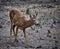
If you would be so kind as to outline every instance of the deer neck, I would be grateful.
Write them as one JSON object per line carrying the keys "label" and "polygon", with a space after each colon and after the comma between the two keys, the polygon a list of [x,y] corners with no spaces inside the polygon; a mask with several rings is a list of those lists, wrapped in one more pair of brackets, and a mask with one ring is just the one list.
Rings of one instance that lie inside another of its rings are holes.
{"label": "deer neck", "polygon": [[34,20],[29,20],[28,22],[27,20],[27,25],[32,26],[34,24],[33,21]]}
{"label": "deer neck", "polygon": [[32,26],[33,24],[34,26],[33,18],[29,19],[31,20],[26,20],[26,18],[23,26],[23,27],[27,28]]}

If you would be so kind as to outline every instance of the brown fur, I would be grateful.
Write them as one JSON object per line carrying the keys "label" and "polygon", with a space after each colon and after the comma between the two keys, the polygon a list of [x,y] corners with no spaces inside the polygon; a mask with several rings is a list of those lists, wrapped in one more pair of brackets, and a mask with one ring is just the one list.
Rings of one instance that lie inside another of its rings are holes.
{"label": "brown fur", "polygon": [[[11,23],[10,36],[12,35],[12,30],[13,30],[15,37],[15,41],[17,41],[17,39],[18,29],[24,30],[23,31],[26,43],[28,42],[26,38],[26,34],[25,29],[32,26],[33,24],[34,26],[33,19],[36,17],[30,17],[30,20],[26,20],[25,18],[19,11],[15,10],[11,10],[9,14]],[[15,26],[16,28],[16,33],[15,30]]]}

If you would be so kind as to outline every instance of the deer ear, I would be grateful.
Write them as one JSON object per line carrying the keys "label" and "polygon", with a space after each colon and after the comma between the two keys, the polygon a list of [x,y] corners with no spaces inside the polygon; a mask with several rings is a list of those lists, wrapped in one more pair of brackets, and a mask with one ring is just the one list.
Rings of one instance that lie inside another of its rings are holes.
{"label": "deer ear", "polygon": [[38,14],[39,13],[35,11],[35,15],[37,16]]}
{"label": "deer ear", "polygon": [[30,13],[30,18],[32,18],[31,14]]}
{"label": "deer ear", "polygon": [[33,15],[33,18],[36,18],[36,15]]}
{"label": "deer ear", "polygon": [[39,13],[36,13],[36,17],[38,14]]}

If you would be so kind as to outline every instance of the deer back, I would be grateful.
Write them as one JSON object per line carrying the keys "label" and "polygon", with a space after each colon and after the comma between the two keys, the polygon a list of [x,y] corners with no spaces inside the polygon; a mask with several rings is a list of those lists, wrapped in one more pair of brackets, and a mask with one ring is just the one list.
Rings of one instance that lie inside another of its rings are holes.
{"label": "deer back", "polygon": [[14,17],[15,17],[15,19],[19,18],[19,17],[21,14],[22,13],[16,10],[11,10],[9,14],[11,15],[9,15],[10,17],[11,22]]}

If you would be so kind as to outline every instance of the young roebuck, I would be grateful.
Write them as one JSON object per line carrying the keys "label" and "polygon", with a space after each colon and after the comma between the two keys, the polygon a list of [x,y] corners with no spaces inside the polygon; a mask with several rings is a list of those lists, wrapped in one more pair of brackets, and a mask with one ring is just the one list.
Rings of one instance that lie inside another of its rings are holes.
{"label": "young roebuck", "polygon": [[29,27],[30,27],[35,24],[39,24],[37,20],[36,19],[37,14],[35,15],[30,15],[30,19],[29,20],[25,20],[27,19],[21,14],[22,13],[17,10],[13,9],[14,10],[11,10],[9,14],[11,23],[10,34],[10,38],[11,40],[12,31],[13,31],[15,38],[15,42],[19,41],[17,39],[18,29],[24,30],[23,31],[26,43],[27,45],[28,43],[28,41],[27,41],[25,29]]}

